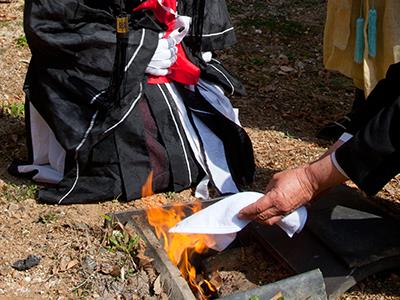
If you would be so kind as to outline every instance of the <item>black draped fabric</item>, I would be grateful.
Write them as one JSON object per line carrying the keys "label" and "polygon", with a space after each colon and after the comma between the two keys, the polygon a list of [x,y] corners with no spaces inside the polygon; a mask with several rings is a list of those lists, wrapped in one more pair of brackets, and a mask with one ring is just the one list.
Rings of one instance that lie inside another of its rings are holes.
{"label": "black draped fabric", "polygon": [[380,81],[368,97],[366,104],[352,119],[350,126],[350,132],[355,136],[339,148],[336,152],[336,158],[339,164],[352,181],[356,183],[358,187],[368,194],[372,195],[377,193],[388,181],[400,172],[400,138],[398,133],[400,124],[400,62],[389,67],[386,78]]}
{"label": "black draped fabric", "polygon": [[[204,18],[202,31],[201,46],[201,51],[212,51],[224,49],[231,46],[236,42],[236,38],[234,32],[229,16],[228,10],[225,1],[217,0],[204,0]],[[197,12],[193,11],[193,8],[198,7],[198,2],[203,0],[185,0],[183,1],[179,1],[178,10],[181,15],[191,16],[196,15]],[[193,30],[186,39],[189,45],[192,41],[193,43],[194,33]]]}
{"label": "black draped fabric", "polygon": [[[30,157],[28,161],[14,163],[9,169],[12,174],[19,176],[31,176],[34,180],[39,171],[23,171],[23,167],[31,165],[43,167],[34,149],[40,141],[31,125],[34,120],[43,119],[43,124],[65,152],[61,177],[54,185],[40,189],[39,198],[45,202],[64,204],[94,202],[115,198],[129,200],[143,197],[142,187],[151,179],[153,192],[170,191],[179,191],[198,183],[205,173],[196,160],[188,142],[176,111],[175,103],[164,85],[147,85],[145,70],[156,48],[162,26],[156,23],[149,11],[129,13],[129,34],[123,66],[123,80],[116,95],[109,92],[114,66],[116,47],[115,20],[112,1],[74,0],[25,0],[24,28],[32,56],[25,82],[27,138]],[[224,1],[206,1],[203,32],[207,32],[213,28],[223,34],[212,35],[203,39],[205,50],[210,51],[229,46],[235,41]],[[217,70],[200,59],[194,59],[195,63],[203,65],[202,77],[219,84],[230,93],[245,91],[240,83],[221,66]],[[238,185],[248,180],[254,171],[251,143],[239,138],[228,139],[247,149],[248,166],[232,166],[233,173]],[[189,10],[191,0],[179,1],[179,5],[190,16],[193,12]],[[243,129],[234,131],[230,135],[244,137]],[[207,68],[214,70],[208,76]],[[131,6],[138,1],[126,2]],[[218,19],[220,23],[212,24]],[[218,119],[227,122],[223,117]]]}

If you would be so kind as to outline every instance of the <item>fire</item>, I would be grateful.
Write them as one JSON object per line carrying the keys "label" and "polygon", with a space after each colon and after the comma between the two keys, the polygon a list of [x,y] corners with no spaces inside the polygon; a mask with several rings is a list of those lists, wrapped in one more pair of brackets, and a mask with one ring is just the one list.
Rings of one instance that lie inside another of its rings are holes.
{"label": "fire", "polygon": [[[210,292],[216,293],[216,289],[209,281],[205,280],[203,281],[204,285],[196,282],[196,268],[190,263],[191,256],[195,253],[202,253],[208,249],[208,245],[213,245],[214,241],[211,236],[202,234],[194,234],[190,235],[184,234],[169,233],[168,230],[181,220],[185,215],[183,206],[173,206],[168,209],[157,207],[151,208],[147,210],[147,216],[149,224],[153,226],[156,234],[159,239],[163,238],[164,248],[169,258],[179,269],[182,275],[183,276],[200,299],[210,299]],[[191,207],[192,213],[199,211],[201,208],[201,202],[195,202]],[[204,290],[202,286],[206,287]]]}
{"label": "fire", "polygon": [[153,170],[151,170],[146,180],[146,181],[142,187],[141,193],[142,197],[145,197],[150,196],[154,194],[152,188]]}

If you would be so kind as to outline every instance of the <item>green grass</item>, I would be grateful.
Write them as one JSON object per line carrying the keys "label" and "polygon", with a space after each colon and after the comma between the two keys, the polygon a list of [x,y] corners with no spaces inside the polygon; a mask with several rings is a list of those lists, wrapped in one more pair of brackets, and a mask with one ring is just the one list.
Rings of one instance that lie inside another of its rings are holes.
{"label": "green grass", "polygon": [[16,39],[16,46],[19,47],[27,47],[28,45],[27,40],[25,35],[22,35]]}
{"label": "green grass", "polygon": [[38,189],[37,185],[31,184],[19,184],[9,183],[4,185],[0,188],[0,192],[1,196],[9,202],[19,202],[23,201],[27,199],[36,199],[39,188]]}
{"label": "green grass", "polygon": [[0,103],[0,110],[2,110],[4,114],[5,114],[13,118],[23,118],[24,116],[24,103],[22,102],[16,102],[10,103],[6,101]]}
{"label": "green grass", "polygon": [[55,223],[58,219],[58,215],[54,212],[49,212],[44,214],[43,214],[39,216],[38,222],[44,224]]}

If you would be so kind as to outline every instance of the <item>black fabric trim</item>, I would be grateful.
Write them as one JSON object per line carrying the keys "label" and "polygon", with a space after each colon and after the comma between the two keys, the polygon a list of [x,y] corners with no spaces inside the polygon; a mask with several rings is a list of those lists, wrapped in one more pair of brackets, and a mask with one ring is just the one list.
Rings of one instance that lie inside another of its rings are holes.
{"label": "black fabric trim", "polygon": [[206,68],[202,69],[201,78],[202,78],[221,86],[225,90],[227,94],[233,94],[242,96],[246,95],[245,88],[239,80],[235,77],[217,60],[213,59],[213,60],[206,64]]}

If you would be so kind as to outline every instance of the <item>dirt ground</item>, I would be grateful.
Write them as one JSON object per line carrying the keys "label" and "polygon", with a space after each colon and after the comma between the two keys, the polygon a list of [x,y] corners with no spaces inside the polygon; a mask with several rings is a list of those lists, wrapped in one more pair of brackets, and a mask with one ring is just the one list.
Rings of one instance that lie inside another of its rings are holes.
{"label": "dirt ground", "polygon": [[[22,86],[30,57],[30,52],[24,37],[22,24],[23,0],[0,0],[0,234],[0,298],[15,299],[164,299],[168,296],[160,290],[156,291],[154,275],[139,267],[122,251],[106,251],[111,247],[103,226],[105,213],[177,202],[189,202],[193,200],[190,190],[150,197],[127,203],[122,203],[116,200],[90,205],[48,206],[36,201],[37,186],[31,182],[14,178],[7,173],[7,167],[13,158],[25,158],[25,138],[23,116],[23,97]],[[227,0],[238,39],[236,46],[219,54],[219,59],[242,80],[247,89],[247,96],[232,99],[234,106],[239,108],[241,121],[253,142],[257,168],[253,189],[261,192],[273,173],[313,160],[326,150],[329,144],[314,137],[317,129],[327,122],[337,119],[350,109],[353,96],[353,88],[350,80],[338,74],[325,71],[322,64],[322,39],[326,0]],[[343,295],[342,299],[400,299],[400,270],[393,270],[369,277]],[[381,206],[396,215],[400,215],[400,197],[399,178],[395,178],[374,198]],[[10,267],[12,263],[29,255],[41,256],[40,264],[22,273]]]}

